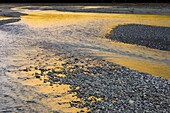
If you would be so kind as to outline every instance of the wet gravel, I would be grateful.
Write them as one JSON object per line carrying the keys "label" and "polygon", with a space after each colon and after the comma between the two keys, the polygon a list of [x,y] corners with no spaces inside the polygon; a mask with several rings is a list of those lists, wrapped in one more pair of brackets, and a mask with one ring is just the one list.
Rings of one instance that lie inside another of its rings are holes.
{"label": "wet gravel", "polygon": [[[137,71],[112,63],[97,58],[89,57],[82,55],[76,55],[68,52],[61,54],[56,54],[61,57],[60,61],[66,61],[62,65],[64,66],[63,70],[58,72],[53,70],[47,74],[49,79],[48,81],[51,85],[55,83],[64,84],[69,84],[71,89],[69,92],[75,94],[79,98],[81,98],[81,101],[74,101],[70,102],[70,106],[81,108],[87,107],[90,112],[104,113],[108,112],[115,113],[133,113],[131,112],[140,113],[145,113],[143,112],[151,113],[155,112],[162,113],[168,113],[170,110],[170,81],[162,78],[150,75],[146,73],[141,73]],[[59,74],[65,74],[65,77],[57,76]]]}
{"label": "wet gravel", "polygon": [[126,43],[135,44],[145,46],[151,48],[163,50],[167,50],[170,51],[170,28],[168,27],[160,27],[145,25],[131,24],[127,24],[129,25],[122,25],[118,26],[114,29],[112,30],[110,34],[107,35],[107,37],[113,40],[114,40]]}

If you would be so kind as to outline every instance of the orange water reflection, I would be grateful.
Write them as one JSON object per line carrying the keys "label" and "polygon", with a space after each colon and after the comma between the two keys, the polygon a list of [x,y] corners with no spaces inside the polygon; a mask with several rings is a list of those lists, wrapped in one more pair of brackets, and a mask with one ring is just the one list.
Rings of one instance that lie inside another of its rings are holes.
{"label": "orange water reflection", "polygon": [[[100,27],[102,27],[101,36],[103,38],[98,38],[92,39],[88,38],[80,42],[78,38],[78,40],[72,39],[68,39],[69,41],[65,40],[67,44],[78,44],[84,45],[88,47],[98,47],[99,44],[101,48],[105,48],[105,49],[109,48],[109,49],[117,52],[112,52],[100,50],[101,49],[82,48],[76,48],[80,51],[85,51],[96,56],[102,57],[102,58],[112,62],[117,63],[121,65],[129,67],[129,68],[137,70],[141,72],[146,72],[155,75],[170,79],[170,52],[168,51],[157,50],[131,44],[127,44],[110,41],[109,39],[104,39],[105,35],[110,32],[113,28],[119,25],[130,24],[142,24],[146,25],[159,26],[170,27],[170,16],[168,15],[150,15],[128,14],[107,14],[101,13],[103,14],[97,13],[75,13],[69,12],[49,11],[33,12],[26,12],[30,15],[26,16],[22,16],[21,23],[25,23],[31,27],[40,28],[44,28],[57,27],[58,25],[75,24],[79,25],[87,23],[95,20],[99,22],[103,21],[107,21],[105,25]],[[49,40],[55,41],[63,43],[65,41],[60,39],[60,40],[52,38],[49,38]],[[92,41],[95,43],[90,44],[86,42]],[[126,54],[120,54],[119,52],[124,53]]]}
{"label": "orange water reflection", "polygon": [[[23,53],[18,52],[16,56],[11,57],[9,63],[13,62],[12,64],[20,67],[18,73],[18,69],[19,68],[15,69],[12,68],[8,74],[11,77],[18,79],[18,81],[24,85],[33,87],[35,90],[37,92],[44,95],[44,94],[48,96],[45,98],[40,96],[38,102],[46,106],[52,110],[52,111],[67,112],[76,113],[74,112],[79,112],[80,110],[87,111],[87,108],[81,108],[71,107],[70,104],[71,101],[80,101],[79,97],[78,99],[75,93],[70,94],[68,91],[70,90],[70,85],[54,83],[52,84],[48,81],[49,79],[47,76],[48,72],[54,71],[57,72],[62,70],[63,68],[62,63],[63,65],[64,61],[60,61],[59,58],[52,53],[49,55],[44,54],[41,49],[36,48],[25,48]],[[34,94],[30,94],[30,95],[29,99],[33,100],[35,99]],[[43,75],[39,68],[43,68],[47,70],[48,71],[43,72]],[[65,77],[65,75],[63,74],[56,74],[55,76]],[[40,75],[40,78],[36,78],[36,75]],[[28,53],[32,53],[29,56]],[[36,106],[33,107],[36,109]]]}
{"label": "orange water reflection", "polygon": [[[97,44],[102,48],[109,48],[111,51],[104,51],[100,49],[83,48],[77,48],[78,50],[83,51],[88,51],[92,55],[98,56],[109,61],[143,72],[146,72],[151,74],[160,76],[165,78],[170,79],[170,52],[166,51],[150,49],[145,47],[129,44],[114,42],[108,39],[103,38],[106,34],[110,32],[110,30],[118,25],[133,23],[138,24],[142,24],[158,26],[163,26],[170,27],[170,16],[148,15],[113,14],[81,13],[72,13],[52,11],[43,11],[39,12],[26,12],[30,15],[22,17],[20,23],[26,23],[29,27],[38,28],[49,28],[54,29],[51,27],[56,27],[60,25],[64,26],[66,24],[75,24],[80,25],[93,20],[100,22],[102,21],[109,20],[102,28],[101,34],[101,38],[90,39],[88,38],[84,40],[91,40],[95,43],[91,44],[87,43],[82,39],[83,41],[76,40],[70,38],[67,44],[80,44],[93,47],[98,47]],[[74,107],[70,107],[69,102],[73,100],[80,100],[73,94],[69,94],[67,90],[71,90],[69,85],[60,85],[56,83],[51,86],[49,82],[44,84],[44,79],[49,79],[45,76],[43,76],[39,79],[35,78],[35,73],[41,74],[40,70],[35,69],[36,66],[40,67],[44,67],[50,71],[55,68],[55,71],[59,71],[63,68],[62,65],[64,62],[60,61],[54,53],[50,53],[42,52],[37,48],[19,48],[19,51],[24,50],[17,54],[19,55],[9,59],[14,62],[13,65],[20,65],[22,70],[31,66],[33,67],[28,72],[22,71],[18,73],[11,74],[12,77],[18,78],[23,85],[27,85],[35,87],[38,92],[46,94],[50,97],[46,98],[43,98],[39,101],[53,110],[57,110],[61,112],[77,112],[81,110]],[[54,39],[52,38],[48,38],[49,41],[54,41],[63,42],[63,40]],[[120,54],[118,51],[125,53],[129,54]],[[63,77],[66,75],[60,74],[59,76]],[[25,54],[31,54],[29,57]],[[85,107],[83,110],[88,111]],[[37,57],[37,53],[40,54]],[[168,62],[164,62],[165,59]],[[99,100],[103,100],[100,97]],[[95,98],[94,96],[90,98]],[[112,52],[112,51],[116,51],[117,52]]]}

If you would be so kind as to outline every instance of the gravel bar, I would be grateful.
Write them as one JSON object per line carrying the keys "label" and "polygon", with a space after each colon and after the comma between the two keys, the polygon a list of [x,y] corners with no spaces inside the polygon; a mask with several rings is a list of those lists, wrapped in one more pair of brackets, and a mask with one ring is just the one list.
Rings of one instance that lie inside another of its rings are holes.
{"label": "gravel bar", "polygon": [[[47,75],[49,79],[50,84],[58,83],[61,84],[66,84],[70,85],[71,90],[68,92],[75,94],[82,101],[73,101],[69,103],[73,107],[83,108],[86,107],[88,108],[89,112],[100,113],[133,113],[131,112],[138,113],[145,113],[143,112],[151,113],[155,112],[160,113],[168,113],[170,110],[170,82],[169,80],[158,77],[145,73],[141,73],[137,71],[103,60],[99,59],[100,58],[89,57],[82,55],[76,55],[70,52],[61,53],[56,55],[62,57],[58,60],[64,61],[63,66],[64,67],[62,71],[58,72],[53,71],[48,73]],[[58,74],[62,74],[66,75],[65,77],[55,76]]]}
{"label": "gravel bar", "polygon": [[17,22],[21,20],[19,19],[9,19],[5,20],[0,20],[0,26],[3,25],[10,23]]}
{"label": "gravel bar", "polygon": [[127,24],[129,25],[122,25],[118,26],[111,31],[112,32],[105,37],[107,37],[113,40],[115,40],[121,42],[132,44],[135,44],[148,47],[151,48],[162,50],[165,50],[170,51],[170,28],[168,27],[161,27],[145,25],[131,24]]}

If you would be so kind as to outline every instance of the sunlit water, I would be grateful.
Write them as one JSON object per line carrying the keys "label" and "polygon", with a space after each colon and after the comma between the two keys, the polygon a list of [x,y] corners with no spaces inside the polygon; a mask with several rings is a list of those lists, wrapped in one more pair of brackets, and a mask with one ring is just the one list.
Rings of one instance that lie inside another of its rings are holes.
{"label": "sunlit water", "polygon": [[[40,32],[39,35],[30,34],[30,37],[26,36],[22,36],[22,38],[30,38],[32,41],[37,40],[46,40],[55,44],[62,44],[62,46],[66,46],[69,50],[77,51],[88,55],[101,57],[106,60],[112,62],[143,72],[170,79],[170,52],[161,50],[147,48],[142,46],[137,46],[137,45],[115,42],[109,39],[105,38],[105,35],[111,31],[115,27],[119,25],[130,24],[128,23],[136,24],[140,24],[158,26],[163,26],[170,27],[170,16],[151,15],[113,14],[86,13],[73,13],[69,12],[49,11],[33,11],[23,10],[23,12],[29,14],[26,16],[22,16],[20,22],[12,24],[25,24],[31,29],[36,32]],[[15,73],[11,76],[16,78],[18,77],[22,78],[29,77],[29,79],[23,81],[21,78],[21,83],[25,85],[34,86],[40,93],[51,95],[47,100],[47,98],[40,100],[43,104],[54,110],[58,110],[64,112],[76,112],[81,110],[77,108],[71,108],[68,102],[74,100],[78,100],[75,95],[69,94],[66,91],[70,90],[69,85],[63,85],[55,84],[52,88],[49,83],[43,83],[43,77],[41,81],[32,76],[37,70],[32,69],[31,71],[27,72]],[[56,64],[52,64],[58,62],[58,66],[61,66],[61,62],[57,61],[57,57],[49,53],[47,54],[52,57],[46,56],[46,53],[39,53],[41,54],[38,58],[37,55],[41,50],[34,48],[18,48],[24,51],[23,53],[18,52],[16,57],[10,58],[10,60],[14,62],[18,65],[25,65],[21,68],[23,69],[30,66],[30,65],[34,67],[37,65],[46,65],[48,62],[48,68],[54,68]],[[55,99],[54,94],[60,95],[64,94],[66,95]],[[34,60],[30,61],[28,57],[34,57]],[[65,102],[67,104],[59,105],[60,102]],[[33,55],[29,56],[25,55],[29,53]],[[48,31],[48,35],[44,33]],[[84,110],[86,111],[86,107]]]}
{"label": "sunlit water", "polygon": [[[100,24],[101,21],[106,21],[104,24],[100,25],[96,25],[96,29],[102,28],[101,29],[99,37],[100,38],[92,37],[84,39],[84,37],[82,38],[75,33],[75,38],[71,38],[71,35],[67,41],[65,37],[66,34],[62,34],[64,39],[63,40],[59,40],[52,38],[54,41],[62,43],[66,41],[66,43],[72,45],[76,43],[76,47],[75,48],[82,52],[86,52],[90,54],[95,55],[112,62],[117,63],[121,65],[129,67],[129,68],[137,70],[141,72],[145,72],[170,79],[170,52],[161,50],[147,48],[142,46],[139,46],[131,44],[127,44],[115,42],[104,38],[106,34],[110,32],[111,29],[119,25],[130,24],[130,23],[135,24],[140,24],[158,26],[170,27],[170,16],[158,15],[149,15],[127,14],[110,14],[88,13],[74,13],[68,12],[48,11],[43,11],[39,12],[26,12],[30,15],[26,16],[23,16],[21,22],[26,24],[33,28],[43,29],[44,28],[51,28],[52,29],[58,26],[79,25],[84,25],[88,29],[89,27],[95,29],[95,26],[90,26],[86,25],[86,23],[96,21],[94,22]],[[78,39],[81,38],[81,41]],[[94,43],[89,43],[89,42],[93,42]]]}
{"label": "sunlit water", "polygon": [[0,16],[0,20],[3,20],[10,19],[10,17]]}

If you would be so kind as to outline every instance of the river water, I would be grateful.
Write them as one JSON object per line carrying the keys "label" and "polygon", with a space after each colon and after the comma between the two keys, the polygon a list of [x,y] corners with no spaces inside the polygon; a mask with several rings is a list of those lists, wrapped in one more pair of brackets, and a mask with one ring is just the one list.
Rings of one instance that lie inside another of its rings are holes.
{"label": "river water", "polygon": [[[0,41],[1,47],[0,49],[2,58],[0,60],[1,67],[5,68],[6,65],[10,67],[8,75],[13,78],[18,80],[21,85],[18,89],[22,89],[22,84],[24,87],[28,85],[31,94],[23,94],[27,96],[22,96],[21,100],[30,99],[34,99],[48,108],[45,108],[41,105],[36,106],[31,104],[30,108],[39,109],[45,109],[49,109],[56,110],[62,112],[76,112],[81,110],[77,108],[73,108],[69,106],[69,102],[73,100],[78,100],[75,96],[66,92],[70,89],[68,85],[61,85],[57,84],[52,87],[48,83],[44,84],[43,81],[46,78],[42,78],[43,80],[39,80],[31,76],[35,73],[40,73],[34,69],[28,72],[17,72],[16,70],[20,69],[24,69],[28,67],[44,66],[49,69],[53,69],[55,64],[59,67],[58,69],[62,68],[62,62],[59,61],[57,56],[55,56],[55,46],[58,46],[67,50],[91,56],[99,57],[108,61],[116,63],[130,68],[141,72],[145,72],[156,76],[160,76],[167,79],[170,79],[170,52],[168,51],[158,50],[132,44],[129,44],[118,42],[113,41],[105,37],[113,28],[119,25],[132,24],[139,24],[157,26],[170,27],[170,16],[160,15],[150,15],[128,14],[85,13],[81,13],[63,12],[52,10],[48,11],[38,10],[29,10],[17,8],[14,9],[16,10],[29,15],[21,16],[21,21],[4,26],[3,27],[1,33]],[[36,44],[43,42],[49,43],[49,49],[52,45],[53,47],[51,51],[45,50]],[[40,93],[48,95],[48,98],[38,95]],[[11,93],[7,89],[2,91]],[[20,94],[23,95],[21,90],[21,92],[15,92]],[[15,84],[13,88],[17,88],[17,85]],[[13,93],[10,97],[15,97]],[[0,17],[0,19],[5,19],[4,17]],[[86,111],[86,107],[82,110]],[[14,83],[8,81],[9,83],[14,84]],[[34,90],[32,92],[32,86]],[[40,98],[37,98],[37,94]],[[60,98],[56,98],[57,95]],[[7,106],[1,106],[4,108]]]}
{"label": "river water", "polygon": [[[41,29],[48,29],[48,31],[52,36],[48,35],[54,43],[63,43],[69,46],[69,48],[90,54],[90,55],[102,57],[102,58],[115,63],[140,71],[167,78],[169,79],[170,75],[169,76],[170,70],[170,52],[168,51],[158,50],[132,44],[128,44],[116,42],[110,40],[105,38],[105,35],[110,32],[111,29],[119,25],[132,24],[139,24],[157,26],[170,27],[170,16],[158,15],[149,15],[127,14],[110,14],[88,13],[73,13],[53,11],[42,11],[40,12],[26,12],[30,15],[22,17],[20,23],[27,24],[30,28]],[[58,29],[62,27],[64,29]],[[63,27],[66,26],[66,28]],[[67,36],[70,35],[70,37]]]}

